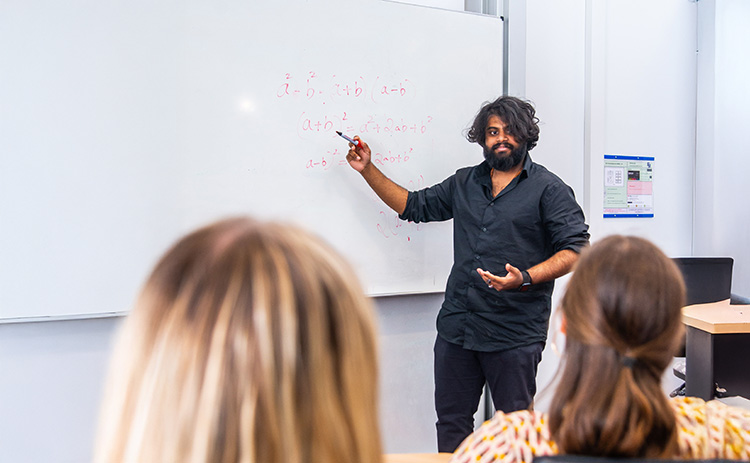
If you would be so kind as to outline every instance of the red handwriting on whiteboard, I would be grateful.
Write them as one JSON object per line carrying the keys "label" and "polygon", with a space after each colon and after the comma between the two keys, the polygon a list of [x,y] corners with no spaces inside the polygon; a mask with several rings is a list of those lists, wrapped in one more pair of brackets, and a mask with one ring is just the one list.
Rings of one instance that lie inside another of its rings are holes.
{"label": "red handwriting on whiteboard", "polygon": [[314,71],[309,71],[306,76],[298,82],[293,77],[291,73],[285,73],[284,78],[284,82],[278,87],[276,95],[280,98],[288,96],[303,98],[310,100],[317,96],[323,93],[315,87],[317,75]]}
{"label": "red handwriting on whiteboard", "polygon": [[370,115],[367,122],[360,126],[360,133],[384,133],[389,134],[408,133],[422,135],[426,133],[433,118],[429,116],[418,122],[412,121],[406,121],[402,118],[396,118],[385,116],[378,117]]}
{"label": "red handwriting on whiteboard", "polygon": [[[345,158],[347,151],[336,149],[327,151],[325,155],[318,157],[305,160],[305,169],[329,170],[334,167],[347,165]],[[371,158],[372,162],[381,166],[390,165],[396,165],[408,162],[413,152],[413,148],[408,148],[401,152],[393,152],[389,150],[387,154],[378,152],[372,153]]]}
{"label": "red handwriting on whiteboard", "polygon": [[366,122],[351,120],[346,112],[315,115],[304,111],[298,119],[297,132],[302,139],[308,134],[329,133],[333,134],[336,130],[346,133],[399,135],[397,134],[425,135],[428,131],[432,121],[432,116],[426,116],[417,121],[377,114],[365,116]]}
{"label": "red handwriting on whiteboard", "polygon": [[304,132],[332,132],[336,129],[340,128],[342,120],[333,116],[326,115],[316,118],[307,114],[305,111],[300,115],[299,122],[299,131]]}
{"label": "red handwriting on whiteboard", "polygon": [[[407,222],[402,220],[392,211],[381,210],[379,213],[379,219],[376,228],[380,235],[387,239],[394,237],[404,237],[406,241],[410,241],[413,234],[422,231],[422,225],[409,221]],[[408,183],[410,190],[416,190],[424,188],[424,178],[420,175],[416,181],[413,180]]]}
{"label": "red handwriting on whiteboard", "polygon": [[345,96],[350,96],[359,97],[363,96],[364,92],[364,88],[362,86],[362,81],[355,80],[352,85],[347,83],[343,84],[337,83],[333,84],[333,94],[340,97]]}
{"label": "red handwriting on whiteboard", "polygon": [[324,105],[326,100],[339,99],[345,99],[363,100],[369,96],[370,100],[376,103],[387,99],[413,97],[416,93],[415,85],[407,78],[386,78],[377,76],[369,82],[365,77],[361,76],[353,78],[341,78],[334,74],[327,78],[323,78],[315,70],[299,75],[285,72],[282,83],[276,89],[276,98],[287,98],[311,101],[319,101]]}
{"label": "red handwriting on whiteboard", "polygon": [[324,155],[318,158],[308,159],[305,164],[305,168],[308,169],[329,170],[333,167],[347,165],[345,157],[347,153],[346,151],[341,151],[338,149],[334,149],[333,151],[329,151]]}
{"label": "red handwriting on whiteboard", "polygon": [[371,100],[376,103],[390,97],[415,97],[416,91],[412,83],[409,79],[405,79],[390,81],[377,76],[371,94]]}
{"label": "red handwriting on whiteboard", "polygon": [[403,163],[408,162],[410,158],[410,154],[413,153],[413,148],[408,148],[405,152],[401,153],[393,153],[390,149],[387,154],[385,154],[379,152],[373,153],[371,159],[373,163],[378,164],[382,166],[389,164],[399,164]]}
{"label": "red handwriting on whiteboard", "polygon": [[387,239],[395,237],[403,237],[407,242],[411,241],[413,235],[423,230],[422,224],[409,221],[402,221],[395,212],[381,210],[379,213],[379,219],[376,227],[380,235]]}

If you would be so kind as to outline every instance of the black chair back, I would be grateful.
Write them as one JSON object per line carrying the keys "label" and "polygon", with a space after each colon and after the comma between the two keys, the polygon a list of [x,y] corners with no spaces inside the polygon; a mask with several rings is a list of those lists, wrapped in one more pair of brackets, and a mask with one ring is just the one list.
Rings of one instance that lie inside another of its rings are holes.
{"label": "black chair back", "polygon": [[686,305],[715,302],[723,300],[730,299],[733,264],[733,259],[729,257],[679,257],[673,259],[682,272],[686,287]]}
{"label": "black chair back", "polygon": [[[729,257],[677,257],[672,259],[677,265],[682,273],[686,288],[686,305],[716,302],[723,300],[730,299],[733,264],[733,259]],[[685,357],[685,340],[675,356],[680,357]]]}
{"label": "black chair back", "polygon": [[538,456],[533,458],[533,463],[638,463],[668,463],[672,462],[677,463],[724,463],[735,462],[738,460],[720,459],[658,459],[636,458],[615,458],[587,456],[573,455],[555,455],[553,456]]}

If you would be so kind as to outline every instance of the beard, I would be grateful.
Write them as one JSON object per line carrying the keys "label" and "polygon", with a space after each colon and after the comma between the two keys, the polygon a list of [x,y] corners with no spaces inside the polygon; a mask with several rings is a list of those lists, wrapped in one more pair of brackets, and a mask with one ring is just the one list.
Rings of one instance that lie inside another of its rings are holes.
{"label": "beard", "polygon": [[512,150],[509,155],[500,157],[495,154],[494,150],[501,146],[501,144],[497,144],[490,148],[483,147],[484,157],[490,167],[498,171],[506,172],[520,164],[523,160],[527,152],[525,142]]}

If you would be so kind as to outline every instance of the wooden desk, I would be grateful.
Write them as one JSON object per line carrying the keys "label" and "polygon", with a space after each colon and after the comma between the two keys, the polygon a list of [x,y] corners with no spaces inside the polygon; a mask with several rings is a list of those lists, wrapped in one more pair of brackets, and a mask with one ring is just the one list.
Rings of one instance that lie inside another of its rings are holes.
{"label": "wooden desk", "polygon": [[411,454],[388,454],[384,456],[384,463],[447,463],[452,455],[451,453],[425,453],[419,454],[413,453]]}
{"label": "wooden desk", "polygon": [[693,305],[683,308],[683,321],[687,327],[686,354],[686,394],[709,400],[714,398],[715,384],[727,390],[727,395],[736,395],[750,397],[750,370],[743,365],[750,354],[750,305],[730,305],[728,299],[720,302]]}

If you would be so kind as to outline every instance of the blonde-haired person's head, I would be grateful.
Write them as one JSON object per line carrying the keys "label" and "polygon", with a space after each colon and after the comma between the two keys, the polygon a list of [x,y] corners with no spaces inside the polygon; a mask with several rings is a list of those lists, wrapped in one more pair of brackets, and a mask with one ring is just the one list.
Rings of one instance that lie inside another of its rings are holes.
{"label": "blonde-haired person's head", "polygon": [[329,246],[302,230],[288,225],[258,222],[247,218],[232,218],[200,229],[179,240],[158,262],[118,337],[105,394],[95,455],[95,462],[205,462],[220,463],[379,462],[381,451],[377,412],[377,359],[374,316],[353,271]]}
{"label": "blonde-haired person's head", "polygon": [[679,346],[683,332],[681,310],[685,300],[684,282],[676,265],[656,246],[643,238],[616,235],[604,238],[582,253],[561,303],[566,329],[566,341],[562,376],[554,395],[550,411],[550,430],[562,453],[619,457],[672,457],[677,450],[675,416],[661,387],[661,378]]}

